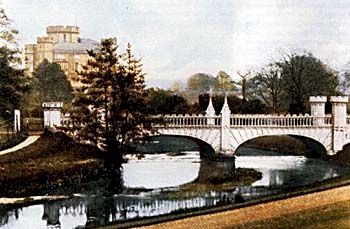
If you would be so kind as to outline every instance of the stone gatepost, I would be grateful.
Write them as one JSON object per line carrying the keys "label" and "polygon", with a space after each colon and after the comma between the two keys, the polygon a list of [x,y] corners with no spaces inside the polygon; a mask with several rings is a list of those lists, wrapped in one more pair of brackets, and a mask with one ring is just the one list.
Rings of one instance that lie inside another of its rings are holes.
{"label": "stone gatepost", "polygon": [[332,110],[333,128],[333,132],[332,141],[333,143],[332,148],[334,154],[342,149],[345,142],[346,133],[346,129],[347,123],[346,125],[347,111],[347,104],[349,100],[348,96],[331,96],[330,101],[332,104]]}
{"label": "stone gatepost", "polygon": [[20,111],[18,110],[14,110],[14,131],[15,133],[20,132],[21,128],[20,119]]}
{"label": "stone gatepost", "polygon": [[63,103],[61,102],[44,102],[42,105],[42,106],[44,110],[44,127],[49,127],[53,128],[57,126],[61,126],[62,122],[62,117],[61,110],[63,106]]}
{"label": "stone gatepost", "polygon": [[315,117],[313,125],[317,126],[321,126],[324,124],[325,110],[325,104],[327,101],[327,97],[325,96],[310,96],[309,100],[311,109],[311,116]]}
{"label": "stone gatepost", "polygon": [[226,152],[234,150],[230,148],[230,118],[231,112],[227,102],[227,97],[225,94],[224,104],[221,111],[221,151]]}
{"label": "stone gatepost", "polygon": [[208,118],[207,119],[207,124],[210,125],[214,125],[215,123],[215,121],[213,117],[215,116],[215,110],[213,106],[212,97],[212,96],[210,93],[209,104],[205,112],[205,114]]}

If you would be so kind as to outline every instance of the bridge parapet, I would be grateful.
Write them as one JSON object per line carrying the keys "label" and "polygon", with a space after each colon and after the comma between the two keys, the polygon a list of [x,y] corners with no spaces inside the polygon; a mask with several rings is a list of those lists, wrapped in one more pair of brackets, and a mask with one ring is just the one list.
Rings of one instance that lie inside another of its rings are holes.
{"label": "bridge parapet", "polygon": [[329,155],[341,151],[344,145],[350,143],[350,116],[346,114],[346,105],[348,101],[348,96],[331,96],[330,101],[332,104],[332,114],[325,114],[325,104],[327,100],[327,96],[313,96],[309,99],[311,107],[311,115],[307,114],[301,115],[269,115],[231,114],[226,97],[220,115],[215,115],[211,99],[205,115],[169,115],[161,116],[164,125],[155,126],[161,133],[183,135],[198,138],[210,144],[217,150],[224,152],[234,151],[241,144],[250,139],[267,135],[294,135],[303,136],[317,141],[324,146]]}
{"label": "bridge parapet", "polygon": [[185,127],[220,127],[221,123],[221,116],[215,116],[217,115],[211,116],[207,116],[199,114],[200,115],[167,115],[154,117],[160,119],[163,124],[157,124],[156,128],[157,127],[165,126],[168,127],[180,127],[178,128]]}
{"label": "bridge parapet", "polygon": [[240,115],[234,114],[236,115],[231,115],[230,122],[230,127],[290,127],[332,127],[332,115],[316,116],[311,116],[307,114],[305,115],[275,115]]}

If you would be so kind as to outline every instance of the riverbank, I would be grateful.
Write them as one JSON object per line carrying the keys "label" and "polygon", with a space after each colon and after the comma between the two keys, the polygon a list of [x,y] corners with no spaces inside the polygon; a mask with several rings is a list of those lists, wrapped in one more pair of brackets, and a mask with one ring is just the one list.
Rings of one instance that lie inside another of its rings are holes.
{"label": "riverbank", "polygon": [[281,153],[282,154],[286,154],[296,156],[311,156],[309,155],[316,156],[314,155],[313,154],[313,150],[308,147],[306,143],[301,140],[297,138],[291,136],[285,135],[277,135],[275,136],[265,136],[257,138],[250,140],[243,144],[246,147],[254,148],[259,149],[268,150]]}
{"label": "riverbank", "polygon": [[322,227],[333,228],[349,228],[350,225],[348,220],[350,216],[350,200],[349,185],[328,190],[280,200],[255,205],[232,210],[196,216],[143,227],[141,228],[232,228],[287,228],[312,227],[318,228]]}
{"label": "riverbank", "polygon": [[102,171],[103,167],[104,161],[101,157],[101,152],[92,147],[79,144],[73,141],[65,135],[61,133],[45,133],[36,142],[20,150],[0,156],[0,197],[22,197],[36,195],[54,194],[59,189],[64,190],[78,186],[96,177]]}

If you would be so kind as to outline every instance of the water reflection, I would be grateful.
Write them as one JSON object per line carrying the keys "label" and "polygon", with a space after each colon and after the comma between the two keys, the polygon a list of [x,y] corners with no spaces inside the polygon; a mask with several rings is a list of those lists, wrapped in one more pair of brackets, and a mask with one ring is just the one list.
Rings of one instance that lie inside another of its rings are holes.
{"label": "water reflection", "polygon": [[149,154],[140,159],[133,157],[129,157],[129,162],[123,165],[123,178],[125,186],[131,188],[142,188],[151,189],[177,186],[186,183],[188,183],[196,179],[198,175],[200,167],[200,156],[198,152],[185,152],[187,153],[174,156],[169,156],[166,154]]}
{"label": "water reflection", "polygon": [[[238,156],[235,162],[223,162],[201,161],[198,154],[190,152],[184,155],[177,156],[161,155],[148,155],[142,160],[131,160],[123,169],[123,178],[120,177],[121,173],[117,171],[99,179],[85,188],[84,192],[78,198],[15,209],[10,209],[5,206],[0,207],[0,228],[70,228],[105,225],[111,222],[123,221],[131,219],[155,216],[192,209],[215,206],[242,201],[264,195],[278,193],[293,187],[298,187],[331,178],[349,172],[349,169],[316,159],[307,159],[303,157],[279,157],[275,155],[265,156],[250,156],[246,155]],[[262,179],[249,186],[234,187],[229,191],[219,191],[215,190],[201,193],[195,192],[188,192],[180,197],[175,198],[176,185],[192,181],[214,181],[226,174],[233,174],[236,166],[238,168],[254,168],[262,172]],[[136,187],[157,188],[153,190],[137,193],[129,189],[122,188],[123,184],[128,187]],[[161,187],[169,187],[173,187],[170,192],[162,192]],[[162,180],[162,174],[168,173],[167,180]]]}

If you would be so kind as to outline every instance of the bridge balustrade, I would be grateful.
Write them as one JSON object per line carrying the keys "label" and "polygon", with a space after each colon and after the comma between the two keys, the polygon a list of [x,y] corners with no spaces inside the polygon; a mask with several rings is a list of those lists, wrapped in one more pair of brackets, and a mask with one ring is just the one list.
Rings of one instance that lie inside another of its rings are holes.
{"label": "bridge balustrade", "polygon": [[157,123],[156,126],[160,126],[164,125],[168,127],[207,127],[212,126],[210,127],[216,126],[220,126],[221,124],[221,118],[220,116],[216,116],[210,117],[202,115],[178,115],[180,116],[174,115],[166,115],[164,116],[157,116],[156,118],[161,121]]}
{"label": "bridge balustrade", "polygon": [[332,120],[331,116],[316,116],[302,115],[298,116],[294,115],[293,116],[287,115],[286,116],[280,115],[281,116],[273,115],[231,115],[230,120],[230,126],[233,127],[248,127],[246,126],[253,127],[300,127],[329,126],[332,124]]}

